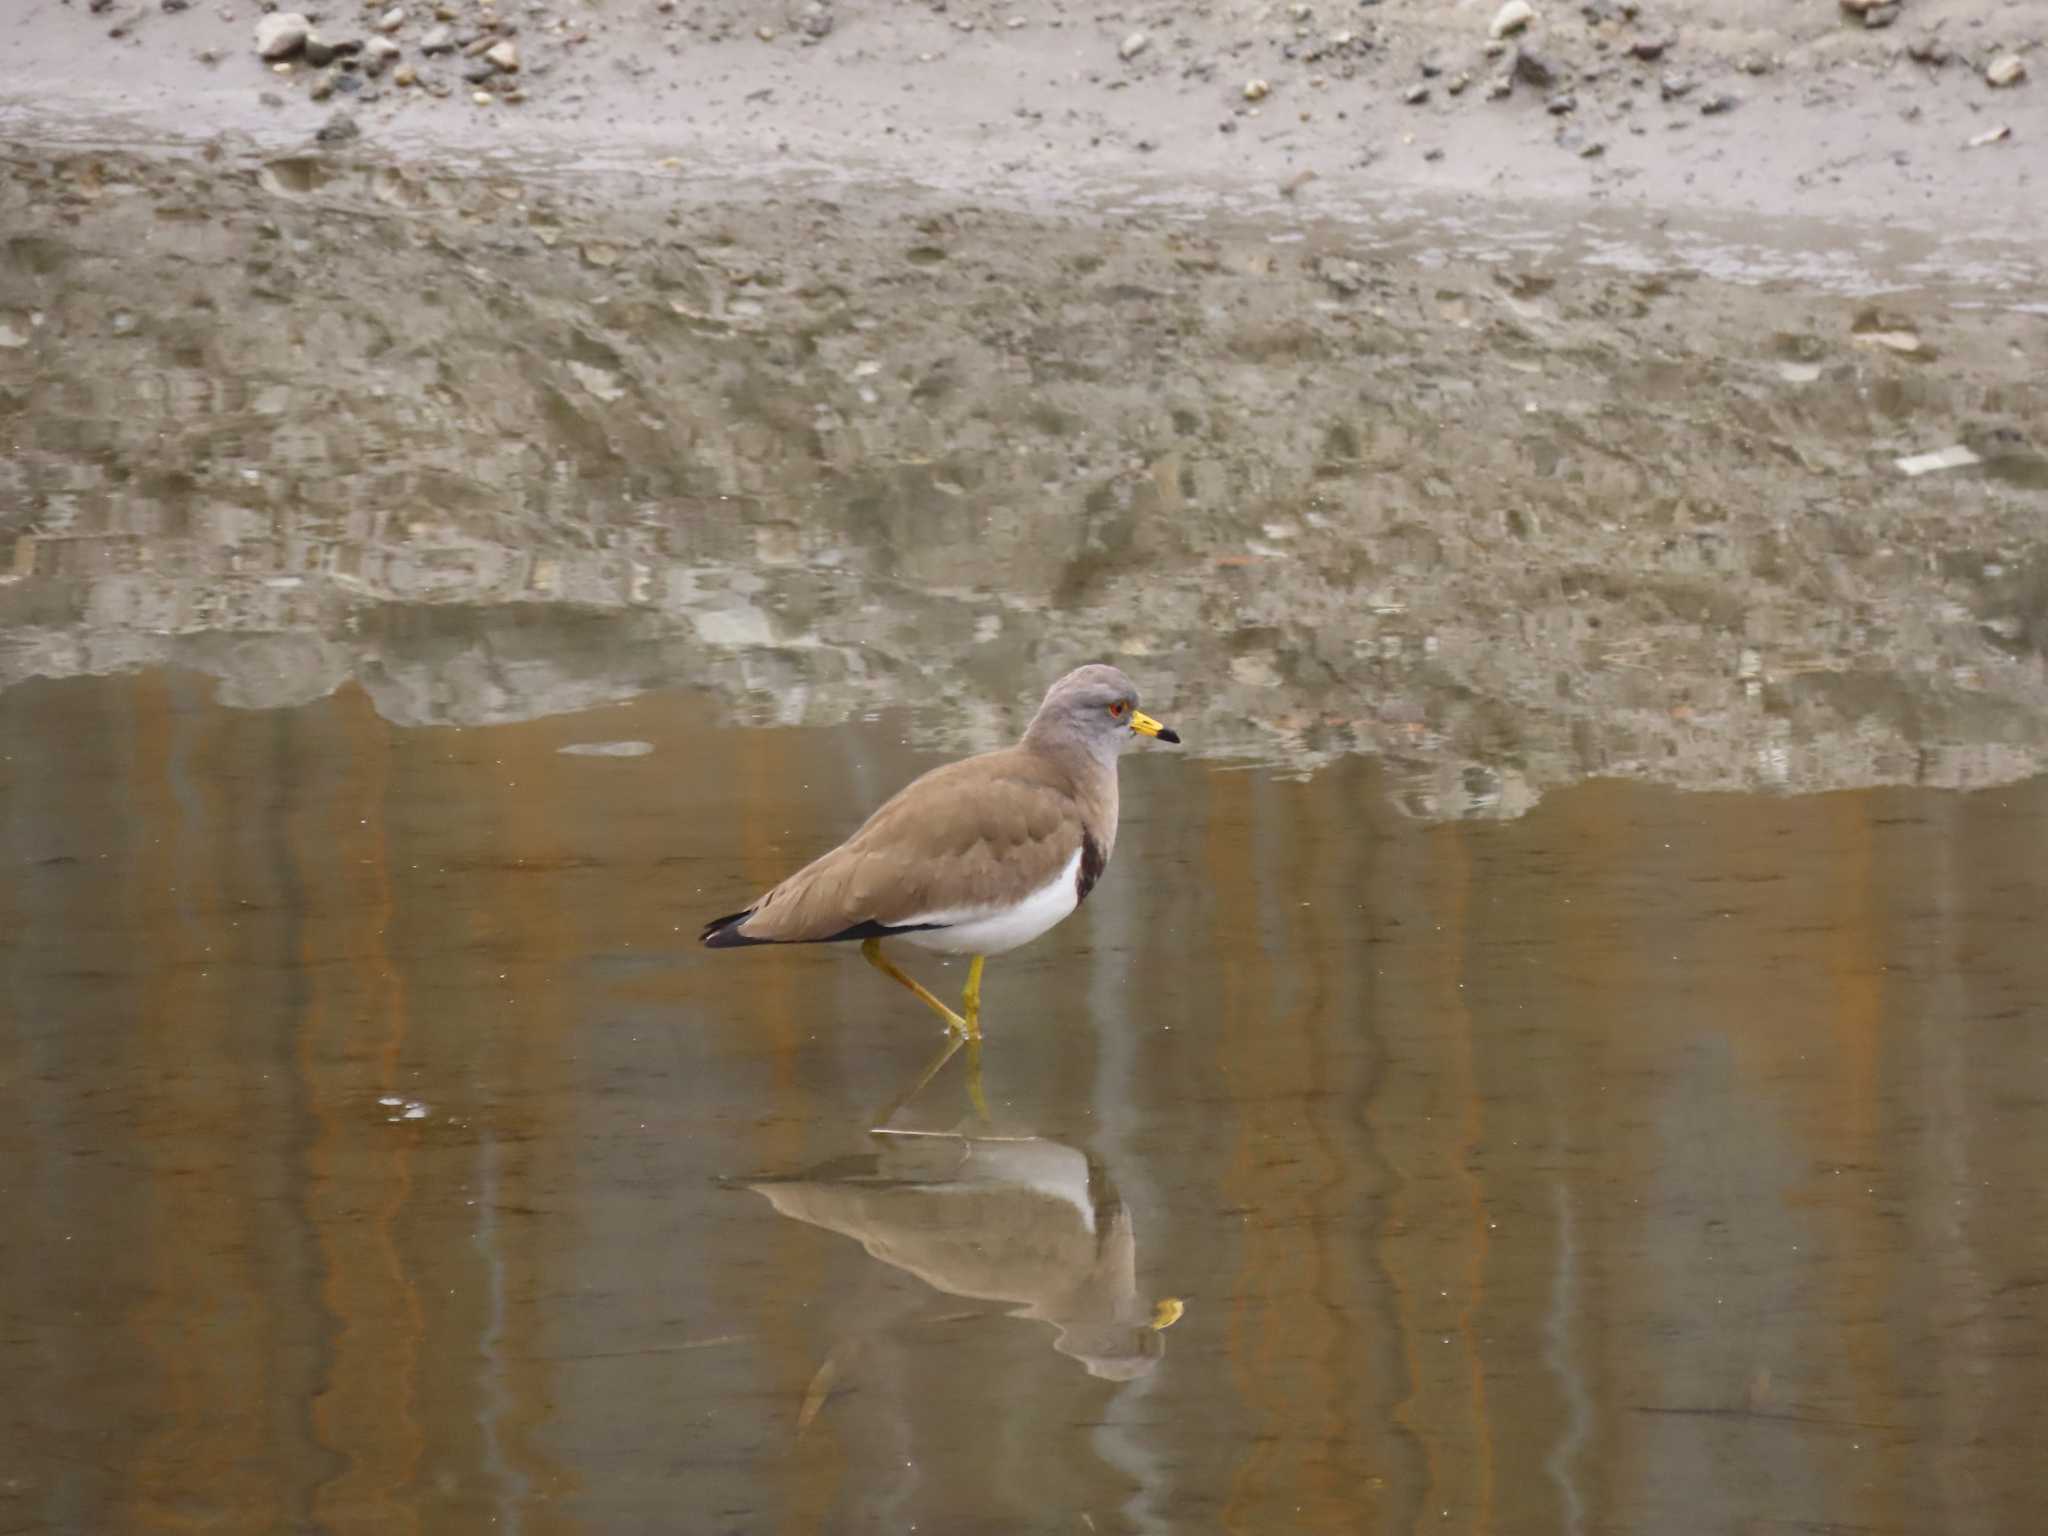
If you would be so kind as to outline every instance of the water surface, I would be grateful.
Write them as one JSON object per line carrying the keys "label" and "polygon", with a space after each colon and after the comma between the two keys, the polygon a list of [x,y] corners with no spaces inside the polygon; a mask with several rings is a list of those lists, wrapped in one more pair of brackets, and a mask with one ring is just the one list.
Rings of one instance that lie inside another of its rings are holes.
{"label": "water surface", "polygon": [[[704,953],[694,925],[846,830],[878,795],[926,763],[894,718],[828,730],[733,728],[690,692],[500,728],[392,728],[356,689],[295,709],[235,711],[188,673],[25,685],[0,696],[5,1128],[3,1523],[7,1529],[639,1530],[2022,1529],[2040,1504],[2045,1379],[2033,1303],[2048,1267],[2038,1208],[2045,786],[1764,798],[1595,782],[1554,795],[1517,822],[1409,820],[1370,763],[1293,779],[1149,752],[1126,763],[1127,816],[1110,872],[1077,919],[988,971],[984,1122],[956,1057],[890,1124],[871,1130],[939,1044],[928,1017],[846,951]],[[628,740],[643,756],[565,756],[566,745]]]}

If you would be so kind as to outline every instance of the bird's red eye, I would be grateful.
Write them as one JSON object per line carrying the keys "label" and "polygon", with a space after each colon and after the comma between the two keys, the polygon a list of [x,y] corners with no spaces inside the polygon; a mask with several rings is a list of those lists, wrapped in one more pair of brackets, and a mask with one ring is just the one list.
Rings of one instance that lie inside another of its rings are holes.
{"label": "bird's red eye", "polygon": [[1109,713],[1115,718],[1122,718],[1126,711],[1127,706],[1124,702],[1118,701],[1108,705]]}

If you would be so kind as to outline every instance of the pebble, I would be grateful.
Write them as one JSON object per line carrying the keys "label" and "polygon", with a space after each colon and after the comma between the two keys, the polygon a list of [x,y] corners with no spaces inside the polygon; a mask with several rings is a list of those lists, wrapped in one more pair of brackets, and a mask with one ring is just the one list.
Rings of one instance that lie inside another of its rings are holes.
{"label": "pebble", "polygon": [[1261,101],[1270,94],[1270,85],[1265,79],[1255,78],[1246,82],[1242,92],[1244,99],[1251,102]]}
{"label": "pebble", "polygon": [[831,33],[835,25],[835,17],[828,7],[817,0],[812,0],[805,7],[799,22],[799,28],[806,40],[812,42],[821,40]]}
{"label": "pebble", "polygon": [[359,39],[326,40],[316,32],[309,34],[304,44],[304,55],[308,63],[322,68],[338,58],[360,54],[363,45]]}
{"label": "pebble", "polygon": [[280,12],[264,16],[257,23],[254,31],[256,52],[266,61],[282,60],[300,51],[312,29],[306,17],[298,12]]}
{"label": "pebble", "polygon": [[404,24],[408,15],[402,6],[394,6],[384,12],[374,24],[377,30],[388,34],[399,30]]}
{"label": "pebble", "polygon": [[1149,37],[1143,31],[1131,33],[1124,38],[1118,49],[1120,59],[1129,61],[1145,50],[1149,43]]}
{"label": "pebble", "polygon": [[1953,56],[1947,45],[1936,36],[1923,36],[1914,39],[1907,47],[1908,56],[1914,61],[1938,67],[1947,63]]}
{"label": "pebble", "polygon": [[472,93],[472,101],[478,106],[488,106],[494,103],[495,98],[491,92],[479,89]]}
{"label": "pebble", "polygon": [[1430,98],[1431,92],[1428,85],[1418,84],[1411,87],[1403,93],[1402,101],[1409,105],[1418,105],[1426,103]]}
{"label": "pebble", "polygon": [[395,85],[402,87],[411,87],[417,83],[417,73],[413,65],[407,63],[399,65],[393,74],[393,81]]}
{"label": "pebble", "polygon": [[1489,80],[1486,93],[1489,100],[1504,99],[1512,94],[1514,79],[1512,72],[1505,72]]}
{"label": "pebble", "polygon": [[474,85],[481,85],[492,81],[498,74],[497,66],[488,59],[479,57],[466,64],[462,71],[462,77],[465,81]]}
{"label": "pebble", "polygon": [[520,68],[520,61],[516,45],[509,40],[500,42],[491,47],[483,54],[483,58],[502,72],[509,74],[517,73]]}
{"label": "pebble", "polygon": [[1546,89],[1556,83],[1557,71],[1544,57],[1530,50],[1518,50],[1510,71],[1516,79],[1539,89]]}
{"label": "pebble", "polygon": [[380,74],[398,58],[401,52],[399,45],[384,36],[370,40],[364,50],[365,69],[372,75]]}
{"label": "pebble", "polygon": [[1862,14],[1863,25],[1867,29],[1878,29],[1890,26],[1898,18],[1900,7],[1896,2],[1870,5]]}
{"label": "pebble", "polygon": [[316,132],[315,137],[318,142],[329,145],[344,143],[360,137],[360,129],[355,120],[345,112],[336,110]]}
{"label": "pebble", "polygon": [[1656,61],[1667,51],[1672,41],[1669,37],[1658,35],[1639,37],[1631,42],[1629,50],[1633,57],[1646,62]]}
{"label": "pebble", "polygon": [[1702,115],[1720,115],[1732,110],[1739,103],[1739,98],[1731,93],[1722,92],[1714,94],[1701,102],[1699,108]]}
{"label": "pebble", "polygon": [[332,75],[323,73],[313,83],[308,92],[309,97],[312,101],[319,102],[327,100],[335,91],[335,82]]}
{"label": "pebble", "polygon": [[1660,77],[1660,95],[1664,101],[1676,100],[1690,93],[1696,86],[1697,82],[1692,76],[1674,73],[1666,73]]}
{"label": "pebble", "polygon": [[1604,155],[1606,147],[1603,141],[1589,141],[1580,147],[1578,151],[1579,157],[1583,159],[1594,159]]}
{"label": "pebble", "polygon": [[420,40],[418,46],[423,54],[434,55],[452,52],[455,46],[454,34],[450,26],[443,24],[432,28]]}
{"label": "pebble", "polygon": [[1537,16],[1536,10],[1529,0],[1506,0],[1495,15],[1489,27],[1489,37],[1496,40],[1517,34],[1528,26]]}
{"label": "pebble", "polygon": [[1546,102],[1546,109],[1549,114],[1555,116],[1563,116],[1575,111],[1577,103],[1574,95],[1567,90],[1553,94]]}
{"label": "pebble", "polygon": [[1996,58],[1986,67],[1985,78],[1988,84],[1994,87],[2005,87],[2013,85],[2025,79],[2027,74],[2027,66],[2025,60],[2016,54],[2007,53]]}
{"label": "pebble", "polygon": [[1980,148],[2009,139],[2011,135],[2010,125],[1999,125],[1971,137],[1966,143],[1965,148]]}

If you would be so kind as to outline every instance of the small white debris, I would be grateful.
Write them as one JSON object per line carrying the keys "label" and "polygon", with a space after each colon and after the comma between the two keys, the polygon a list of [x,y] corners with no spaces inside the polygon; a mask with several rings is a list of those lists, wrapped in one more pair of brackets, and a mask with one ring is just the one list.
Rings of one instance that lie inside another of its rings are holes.
{"label": "small white debris", "polygon": [[611,403],[623,398],[626,393],[617,376],[607,370],[572,360],[567,364],[570,371],[590,394],[602,402]]}
{"label": "small white debris", "polygon": [[1489,38],[1499,40],[1519,33],[1537,18],[1537,12],[1529,0],[1506,0],[1494,17],[1489,27]]}
{"label": "small white debris", "polygon": [[577,743],[558,748],[558,755],[627,758],[644,756],[653,753],[655,749],[652,743],[638,740],[620,740],[601,742]]}
{"label": "small white debris", "polygon": [[1914,477],[1937,471],[1972,466],[1982,462],[1980,456],[1964,445],[1958,444],[1938,450],[1902,457],[1895,460],[1896,467],[1907,476]]}
{"label": "small white debris", "polygon": [[2027,74],[2027,63],[2019,54],[2007,53],[1996,58],[1986,67],[1985,78],[1988,84],[1995,88],[2014,85],[2025,79]]}
{"label": "small white debris", "polygon": [[2010,138],[2011,132],[2009,125],[2000,125],[1975,135],[1966,142],[1965,148],[1975,148],[1984,147]]}
{"label": "small white debris", "polygon": [[1118,52],[1121,60],[1129,61],[1145,50],[1149,43],[1149,38],[1143,31],[1130,33],[1120,44]]}
{"label": "small white debris", "polygon": [[1262,78],[1253,78],[1244,85],[1242,94],[1246,101],[1255,102],[1263,100],[1270,92],[1270,84]]}

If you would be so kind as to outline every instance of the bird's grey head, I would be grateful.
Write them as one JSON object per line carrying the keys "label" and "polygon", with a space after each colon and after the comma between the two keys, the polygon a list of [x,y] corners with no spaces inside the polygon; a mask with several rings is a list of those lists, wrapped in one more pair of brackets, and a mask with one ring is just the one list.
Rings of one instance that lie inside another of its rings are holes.
{"label": "bird's grey head", "polygon": [[1111,761],[1143,735],[1178,744],[1179,735],[1139,711],[1136,687],[1118,668],[1104,664],[1089,664],[1067,674],[1051,685],[1024,738],[1039,745],[1079,745],[1100,759]]}

